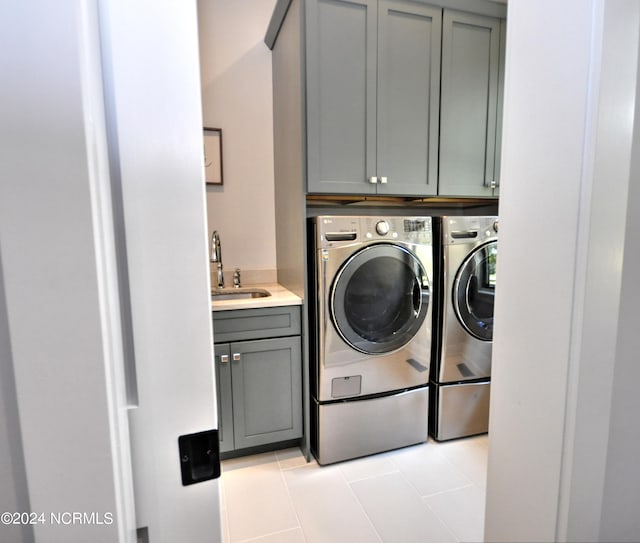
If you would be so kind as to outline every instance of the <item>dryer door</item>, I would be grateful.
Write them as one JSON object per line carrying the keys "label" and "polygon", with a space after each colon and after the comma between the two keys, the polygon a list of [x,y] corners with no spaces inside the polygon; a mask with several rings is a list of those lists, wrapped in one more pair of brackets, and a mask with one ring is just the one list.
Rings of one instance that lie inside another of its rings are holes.
{"label": "dryer door", "polygon": [[343,340],[353,348],[367,354],[387,353],[400,349],[413,338],[424,322],[430,301],[430,291],[429,278],[417,257],[407,249],[398,245],[383,243],[368,246],[351,256],[338,271],[330,292],[330,310],[333,323]]}
{"label": "dryer door", "polygon": [[493,338],[493,326],[494,304],[496,277],[497,241],[494,240],[479,246],[472,251],[464,261],[457,272],[453,287],[452,297],[454,309],[459,322],[468,333],[479,340],[490,342]]}

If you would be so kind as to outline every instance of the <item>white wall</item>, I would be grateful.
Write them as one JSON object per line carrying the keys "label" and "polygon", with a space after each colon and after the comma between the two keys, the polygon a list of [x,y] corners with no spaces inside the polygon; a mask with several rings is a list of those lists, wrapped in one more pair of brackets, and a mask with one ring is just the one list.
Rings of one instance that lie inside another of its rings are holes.
{"label": "white wall", "polygon": [[[18,512],[30,510],[22,441],[11,349],[11,340],[5,296],[5,290],[2,271],[2,255],[0,250],[0,512]],[[32,527],[27,524],[0,526],[0,533],[6,540],[15,543],[30,543],[34,541]]]}
{"label": "white wall", "polygon": [[[217,480],[184,487],[181,483],[178,436],[216,427],[216,409],[208,271],[195,1],[73,0],[62,4],[33,0],[1,4],[0,13],[0,59],[3,76],[0,98],[0,511],[35,512],[45,516],[23,531],[0,525],[0,541],[27,543],[135,542],[136,520],[148,527],[151,542],[221,541]],[[138,394],[125,395],[120,293],[117,272],[116,219],[111,206],[117,178],[122,180]],[[131,415],[137,500],[134,511],[128,420],[129,399],[140,403]],[[51,513],[86,513],[91,520],[60,525],[51,521]]]}
{"label": "white wall", "polygon": [[[274,199],[273,120],[271,54],[263,40],[276,0],[198,0],[203,116],[205,126],[221,128],[223,132],[223,153],[224,183],[222,187],[208,186],[207,193],[209,231],[218,230],[221,236],[225,271],[238,267],[243,271],[276,270]],[[243,273],[244,281],[251,280],[252,273]]]}
{"label": "white wall", "polygon": [[132,453],[137,527],[147,527],[151,543],[172,543],[178,541],[221,541],[219,480],[210,480],[187,486],[182,486],[178,436],[216,429],[217,422],[203,167],[196,0],[104,0],[101,13],[109,120],[113,171],[121,180],[129,280],[138,405],[130,411]]}
{"label": "white wall", "polygon": [[637,316],[632,314],[640,293],[639,283],[628,280],[636,270],[640,231],[637,227],[638,193],[638,147],[632,136],[638,131],[637,90],[639,7],[636,1],[574,0],[558,3],[550,0],[541,2],[515,2],[509,4],[502,167],[500,283],[495,307],[496,327],[493,356],[489,459],[485,537],[487,541],[640,541],[640,474],[631,459],[640,455],[640,436],[636,419],[640,406],[634,388],[638,381],[637,349]]}
{"label": "white wall", "polygon": [[[38,543],[132,540],[134,530],[131,478],[128,468],[128,447],[124,391],[119,356],[118,303],[105,302],[113,293],[113,246],[109,244],[109,217],[102,214],[107,203],[103,191],[110,183],[106,171],[106,150],[98,51],[97,2],[72,1],[54,5],[48,2],[33,1],[3,4],[0,19],[0,45],[3,79],[0,91],[0,240],[3,297],[0,336],[2,343],[2,418],[6,417],[11,466],[17,468],[12,479],[1,481],[0,493],[14,486],[16,512],[44,514],[30,527]],[[98,521],[73,524],[56,523],[51,513],[94,512]],[[0,540],[21,541],[19,534],[0,524]]]}

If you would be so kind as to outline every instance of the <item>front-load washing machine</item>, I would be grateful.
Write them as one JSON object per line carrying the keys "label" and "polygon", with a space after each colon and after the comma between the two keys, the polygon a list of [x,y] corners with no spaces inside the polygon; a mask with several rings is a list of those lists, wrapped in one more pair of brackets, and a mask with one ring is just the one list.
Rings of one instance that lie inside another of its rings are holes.
{"label": "front-load washing machine", "polygon": [[430,434],[439,441],[488,432],[488,427],[494,304],[496,280],[498,218],[494,216],[470,217],[449,217],[434,218],[434,236],[438,241],[435,246],[436,260],[435,269],[437,298],[434,313],[434,357],[431,367]]}
{"label": "front-load washing machine", "polygon": [[327,464],[426,441],[428,436],[428,391],[431,350],[433,252],[431,217],[320,216],[310,219],[310,245],[313,249],[310,259],[310,350],[312,399],[311,434],[312,450],[320,464]]}

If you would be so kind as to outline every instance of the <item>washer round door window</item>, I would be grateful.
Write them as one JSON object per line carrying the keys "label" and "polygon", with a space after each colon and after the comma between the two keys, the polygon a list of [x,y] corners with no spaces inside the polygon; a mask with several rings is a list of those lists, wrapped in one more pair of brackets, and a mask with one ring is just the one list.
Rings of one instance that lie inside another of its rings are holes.
{"label": "washer round door window", "polygon": [[479,340],[492,341],[493,335],[494,307],[496,276],[497,241],[492,241],[478,247],[471,253],[467,257],[459,269],[454,282],[452,298],[455,312],[459,321],[468,333]]}
{"label": "washer round door window", "polygon": [[425,320],[430,300],[429,284],[427,275],[419,260],[413,253],[401,246],[392,244],[375,244],[362,249],[347,260],[337,274],[330,293],[330,307],[332,319],[336,329],[344,341],[356,350],[368,354],[378,354],[392,352],[406,345],[416,334]]}

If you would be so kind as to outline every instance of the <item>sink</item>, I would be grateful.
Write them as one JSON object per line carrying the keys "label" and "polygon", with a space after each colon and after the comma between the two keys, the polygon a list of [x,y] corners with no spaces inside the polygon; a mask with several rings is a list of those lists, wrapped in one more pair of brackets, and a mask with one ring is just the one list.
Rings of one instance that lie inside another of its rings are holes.
{"label": "sink", "polygon": [[211,295],[212,301],[219,301],[236,300],[262,298],[272,295],[267,290],[259,288],[243,287],[238,288],[218,288],[212,289]]}

